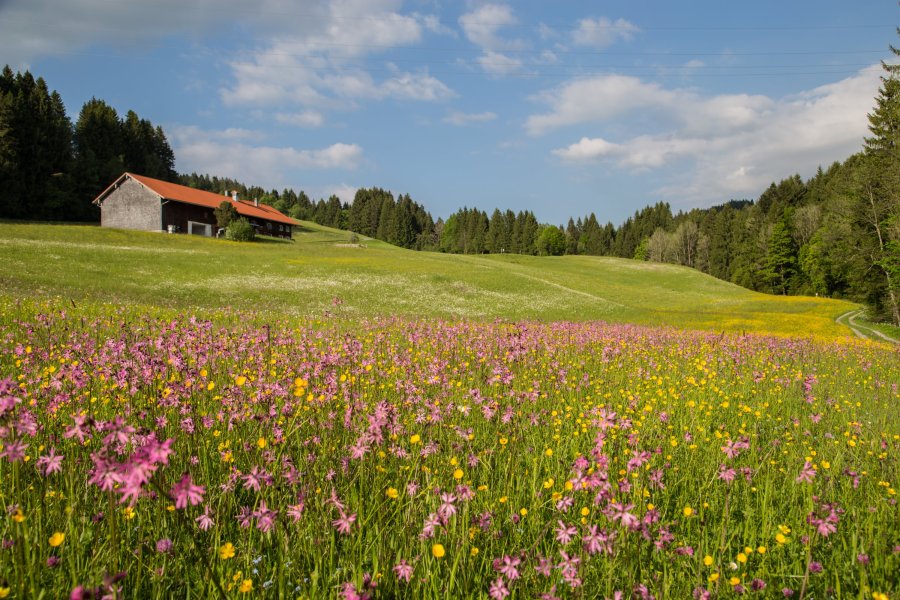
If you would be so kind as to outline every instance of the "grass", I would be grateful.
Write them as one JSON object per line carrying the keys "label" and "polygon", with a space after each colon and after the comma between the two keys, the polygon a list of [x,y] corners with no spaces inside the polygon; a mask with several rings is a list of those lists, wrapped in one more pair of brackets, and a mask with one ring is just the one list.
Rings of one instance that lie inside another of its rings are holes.
{"label": "grass", "polygon": [[729,332],[762,332],[783,335],[814,335],[830,338],[850,337],[849,329],[834,323],[835,317],[857,306],[848,302],[806,297],[778,297],[755,293],[684,267],[601,257],[534,257],[514,255],[466,256],[407,251],[375,240],[365,240],[359,245],[348,244],[349,234],[305,222],[292,243],[243,244],[220,240],[79,226],[0,223],[0,285],[10,297],[58,297],[77,302],[103,302],[206,311],[225,307],[298,317],[332,315],[351,319],[380,316],[530,320],[600,320]]}

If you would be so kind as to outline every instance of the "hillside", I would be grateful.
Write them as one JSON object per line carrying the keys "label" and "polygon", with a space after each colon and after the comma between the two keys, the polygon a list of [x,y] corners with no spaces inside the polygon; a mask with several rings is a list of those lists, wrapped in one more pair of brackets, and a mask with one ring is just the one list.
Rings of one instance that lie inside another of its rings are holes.
{"label": "hillside", "polygon": [[56,297],[77,302],[107,302],[177,308],[256,310],[294,316],[321,316],[327,314],[350,318],[397,315],[416,317],[535,320],[599,320],[738,332],[745,331],[844,337],[852,335],[847,327],[834,323],[836,316],[858,307],[854,304],[819,298],[770,296],[749,291],[685,267],[612,258],[579,256],[537,257],[514,255],[466,256],[404,250],[378,241],[365,239],[361,245],[348,244],[348,234],[308,223],[295,236],[295,243],[273,242],[241,244],[225,241],[79,226],[2,223],[0,227],[0,285],[9,297]]}

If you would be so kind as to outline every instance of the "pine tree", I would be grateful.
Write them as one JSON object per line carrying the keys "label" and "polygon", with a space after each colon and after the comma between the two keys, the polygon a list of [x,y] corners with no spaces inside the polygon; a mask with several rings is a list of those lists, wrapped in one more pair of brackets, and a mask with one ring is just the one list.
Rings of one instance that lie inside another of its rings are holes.
{"label": "pine tree", "polygon": [[[866,167],[862,178],[861,195],[866,224],[877,238],[877,251],[873,261],[884,277],[887,307],[894,324],[900,326],[900,64],[882,63],[884,74],[874,110],[869,116],[869,128],[872,136],[865,140]],[[900,56],[900,49],[890,45],[890,49],[895,56]],[[896,31],[900,36],[900,27]]]}

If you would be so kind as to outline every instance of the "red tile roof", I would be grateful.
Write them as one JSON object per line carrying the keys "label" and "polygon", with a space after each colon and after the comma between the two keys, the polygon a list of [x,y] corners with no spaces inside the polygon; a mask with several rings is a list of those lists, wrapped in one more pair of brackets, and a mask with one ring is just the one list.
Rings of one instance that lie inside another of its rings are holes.
{"label": "red tile roof", "polygon": [[[119,185],[124,178],[129,177],[138,182],[164,199],[167,200],[202,206],[215,209],[220,205],[223,200],[230,200],[230,197],[215,193],[205,191],[126,172],[117,181],[97,197],[96,203]],[[253,201],[240,200],[233,205],[241,216],[266,220],[279,223],[299,226],[300,222],[285,215],[271,206],[263,203],[255,206]]]}

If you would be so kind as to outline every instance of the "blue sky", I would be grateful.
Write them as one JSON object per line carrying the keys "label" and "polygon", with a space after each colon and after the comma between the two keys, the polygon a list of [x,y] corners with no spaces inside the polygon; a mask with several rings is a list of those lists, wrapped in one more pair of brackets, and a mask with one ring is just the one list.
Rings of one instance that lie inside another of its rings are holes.
{"label": "blue sky", "polygon": [[889,57],[888,44],[896,44],[900,9],[894,0],[755,1],[463,2],[380,0],[297,1],[195,0],[0,0],[0,62],[41,75],[60,93],[74,122],[83,103],[95,95],[124,113],[130,109],[164,128],[177,157],[176,169],[232,177],[265,187],[303,189],[315,199],[335,193],[350,201],[357,187],[376,186],[411,195],[438,218],[465,206],[534,211],[540,221],[556,223],[591,213],[617,224],[647,204],[666,200],[676,211],[758,196],[769,183],[798,172],[804,177],[859,150],[879,83],[879,60]]}

